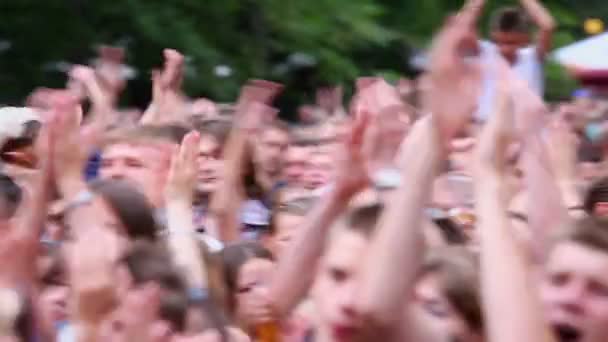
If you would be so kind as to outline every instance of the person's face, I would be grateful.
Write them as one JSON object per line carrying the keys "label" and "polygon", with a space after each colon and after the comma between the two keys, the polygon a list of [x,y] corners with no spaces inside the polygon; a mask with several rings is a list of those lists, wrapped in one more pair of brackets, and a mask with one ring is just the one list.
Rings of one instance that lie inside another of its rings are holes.
{"label": "person's face", "polygon": [[103,151],[100,172],[100,178],[107,179],[125,180],[129,182],[145,194],[150,202],[156,207],[162,206],[163,200],[163,191],[166,182],[170,158],[169,149],[166,149],[159,145],[127,144],[116,144],[108,147]]}
{"label": "person's face", "polygon": [[462,316],[451,304],[444,294],[442,293],[439,276],[434,273],[428,273],[421,278],[418,282],[415,289],[415,302],[424,317],[424,322],[439,335],[442,335],[442,340],[469,342],[482,340],[480,334],[470,328]]}
{"label": "person's face", "polygon": [[336,341],[351,341],[356,338],[361,327],[360,314],[355,308],[356,288],[361,270],[361,262],[367,253],[368,242],[364,236],[358,233],[345,230],[337,231],[332,237],[326,253],[323,257],[317,273],[312,292],[312,297],[319,320],[319,332],[327,338]]}
{"label": "person's face", "polygon": [[258,258],[253,258],[242,265],[238,272],[237,281],[236,306],[236,315],[241,323],[247,326],[252,326],[264,320],[265,313],[260,311],[263,307],[263,301],[266,296],[267,290],[274,272],[275,266],[274,262],[266,259]]}
{"label": "person's face", "polygon": [[203,135],[200,140],[199,147],[199,156],[198,154],[199,169],[197,181],[197,191],[201,194],[209,195],[213,193],[218,187],[221,180],[223,161],[221,158],[221,147],[217,140],[213,136],[207,135]]}
{"label": "person's face", "polygon": [[305,172],[306,168],[307,159],[309,155],[309,149],[306,147],[294,146],[290,146],[287,150],[285,158],[284,177],[287,182],[290,186],[298,186],[302,184],[302,179]]}
{"label": "person's face", "polygon": [[330,182],[334,169],[334,165],[333,161],[328,153],[316,153],[310,157],[307,170],[305,174],[304,181],[305,188],[311,190],[317,189],[322,187]]}
{"label": "person's face", "polygon": [[550,255],[546,267],[541,288],[542,299],[545,305],[546,315],[551,325],[557,332],[561,341],[597,342],[604,341],[608,333],[608,255],[574,242],[562,242],[556,246]]}
{"label": "person's face", "polygon": [[91,202],[92,209],[95,213],[96,220],[99,225],[111,230],[120,236],[120,242],[122,247],[126,248],[129,242],[128,236],[126,228],[119,218],[112,209],[107,203],[104,199],[98,196]]}
{"label": "person's face", "polygon": [[257,160],[263,171],[269,174],[275,175],[282,171],[283,164],[283,156],[287,149],[289,142],[289,138],[286,132],[273,128],[269,128],[260,133],[256,151],[257,153]]}
{"label": "person's face", "polygon": [[277,258],[281,257],[290,245],[290,244],[297,229],[304,221],[305,216],[294,215],[287,213],[278,213],[275,218],[275,223],[276,235],[274,239],[274,243],[273,250],[274,254]]}
{"label": "person's face", "polygon": [[508,61],[512,63],[516,62],[517,56],[517,51],[521,48],[525,47],[530,42],[529,35],[524,33],[510,32],[494,31],[491,35],[493,42],[497,45],[500,52],[503,57]]}
{"label": "person's face", "polygon": [[44,286],[40,292],[38,299],[38,303],[40,312],[41,322],[47,329],[55,329],[59,323],[65,322],[68,318],[68,300],[70,291],[68,286],[65,284],[49,284]]}

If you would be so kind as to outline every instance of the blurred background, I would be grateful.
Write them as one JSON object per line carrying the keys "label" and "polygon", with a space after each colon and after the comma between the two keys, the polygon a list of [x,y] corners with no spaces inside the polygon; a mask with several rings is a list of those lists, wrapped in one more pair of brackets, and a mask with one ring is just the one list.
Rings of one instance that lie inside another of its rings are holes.
{"label": "blurred background", "polygon": [[[162,49],[168,47],[180,50],[187,56],[186,91],[191,96],[204,96],[219,101],[232,101],[245,80],[252,77],[276,80],[286,84],[287,90],[279,105],[287,113],[299,104],[311,100],[316,88],[328,84],[344,84],[350,86],[355,78],[364,75],[380,75],[394,81],[402,76],[413,77],[418,72],[416,55],[427,47],[433,33],[441,24],[445,16],[463,5],[460,0],[0,0],[0,104],[20,104],[36,86],[62,87],[66,79],[65,72],[72,63],[88,63],[96,54],[96,47],[102,44],[126,47],[131,81],[122,102],[144,108],[150,97],[150,70],[162,64]],[[608,0],[542,0],[560,24],[554,42],[556,49],[605,30],[601,24],[608,21]],[[548,100],[557,100],[569,96],[578,85],[556,63],[547,63]],[[488,7],[479,28],[485,32],[489,15],[495,7],[517,3],[505,0],[488,0]]]}

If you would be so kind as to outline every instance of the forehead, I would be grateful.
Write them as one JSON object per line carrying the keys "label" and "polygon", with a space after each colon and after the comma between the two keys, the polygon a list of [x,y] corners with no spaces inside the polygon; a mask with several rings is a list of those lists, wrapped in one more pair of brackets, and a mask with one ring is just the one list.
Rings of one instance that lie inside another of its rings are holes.
{"label": "forehead", "polygon": [[113,158],[122,158],[126,157],[135,158],[146,158],[153,157],[157,155],[161,155],[163,152],[163,148],[167,148],[169,144],[150,144],[120,143],[107,146],[103,151],[102,156],[104,159]]}
{"label": "forehead", "polygon": [[254,258],[250,260],[243,264],[239,272],[239,282],[246,282],[258,279],[262,277],[266,277],[272,273],[274,269],[274,264],[271,260],[259,258]]}
{"label": "forehead", "polygon": [[213,136],[208,134],[204,135],[201,135],[200,140],[199,147],[201,150],[210,149],[214,149],[219,147],[219,143],[217,139]]}
{"label": "forehead", "polygon": [[608,253],[607,253],[588,247],[576,242],[567,241],[559,243],[555,246],[550,255],[547,264],[547,271],[552,272],[569,272],[592,276],[596,275],[605,278],[608,282]]}
{"label": "forehead", "polygon": [[336,227],[334,232],[331,235],[324,258],[324,262],[327,266],[345,268],[351,269],[358,268],[367,251],[368,243],[367,239],[362,234],[351,231],[343,227]]}
{"label": "forehead", "polygon": [[310,149],[310,148],[304,146],[300,146],[290,145],[287,151],[287,158],[292,159],[302,159],[306,158],[307,155]]}

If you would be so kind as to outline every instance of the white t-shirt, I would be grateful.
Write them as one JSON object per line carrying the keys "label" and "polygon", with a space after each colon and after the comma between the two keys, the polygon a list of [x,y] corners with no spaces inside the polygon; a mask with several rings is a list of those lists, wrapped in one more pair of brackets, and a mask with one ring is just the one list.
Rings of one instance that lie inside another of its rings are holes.
{"label": "white t-shirt", "polygon": [[[492,65],[500,56],[500,52],[497,46],[491,42],[487,41],[480,41],[480,57],[482,64],[486,66],[484,75],[482,75],[482,87],[480,97],[478,110],[475,116],[477,120],[486,121],[491,114],[494,107],[496,88],[496,77],[491,70],[493,70]],[[528,83],[531,89],[541,97],[544,95],[544,84],[543,65],[537,51],[536,46],[528,46],[517,51],[517,58],[515,63],[511,66],[516,75]]]}

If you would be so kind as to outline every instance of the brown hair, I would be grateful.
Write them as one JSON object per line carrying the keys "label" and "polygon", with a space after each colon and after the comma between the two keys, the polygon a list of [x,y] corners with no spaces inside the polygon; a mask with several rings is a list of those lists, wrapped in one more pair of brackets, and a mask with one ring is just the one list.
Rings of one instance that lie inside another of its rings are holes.
{"label": "brown hair", "polygon": [[124,181],[110,180],[97,180],[91,184],[90,189],[96,194],[102,197],[120,220],[126,230],[127,235],[132,239],[144,239],[152,241],[156,239],[158,231],[152,208],[145,195]]}
{"label": "brown hair", "polygon": [[258,243],[254,242],[242,242],[227,246],[221,251],[221,255],[223,263],[224,273],[224,280],[228,294],[228,310],[232,316],[236,308],[235,298],[234,298],[237,291],[237,282],[239,271],[246,262],[252,259],[259,258],[269,260],[274,260],[271,252]]}
{"label": "brown hair", "polygon": [[381,203],[373,203],[355,207],[347,211],[344,217],[344,222],[348,230],[359,233],[368,238],[372,235],[382,214],[384,207]]}
{"label": "brown hair", "polygon": [[177,124],[154,125],[143,125],[125,129],[119,128],[107,133],[102,144],[103,147],[123,143],[161,143],[180,144],[184,137],[190,130],[190,128],[176,123]]}
{"label": "brown hair", "polygon": [[307,215],[313,207],[317,199],[316,197],[301,197],[289,200],[290,201],[282,202],[280,198],[282,191],[278,190],[275,197],[279,197],[273,201],[271,215],[269,221],[268,234],[273,235],[277,233],[276,220],[277,216],[282,214],[286,214],[303,217]]}
{"label": "brown hair", "polygon": [[496,31],[529,34],[531,30],[532,26],[530,18],[523,9],[516,7],[503,7],[494,12],[490,21],[490,31]]}
{"label": "brown hair", "polygon": [[126,255],[121,260],[126,266],[136,286],[151,282],[159,285],[163,291],[160,308],[160,316],[172,324],[177,331],[183,331],[185,324],[186,315],[188,306],[188,299],[186,292],[185,285],[173,264],[167,250],[162,246],[158,244],[144,241],[137,241]]}
{"label": "brown hair", "polygon": [[588,216],[570,223],[563,229],[559,233],[554,236],[553,242],[553,246],[562,242],[574,242],[599,251],[608,254],[608,219],[592,216]]}
{"label": "brown hair", "polygon": [[225,144],[232,125],[230,121],[216,119],[214,120],[206,120],[199,123],[194,126],[197,131],[203,136],[207,135],[213,137],[217,141],[221,148],[223,148]]}
{"label": "brown hair", "polygon": [[462,315],[469,327],[479,332],[483,332],[483,320],[480,301],[479,276],[479,262],[477,257],[471,252],[464,247],[449,247],[438,250],[434,250],[429,253],[422,267],[421,276],[427,275],[431,273],[438,275],[441,291],[446,297],[454,308]]}

